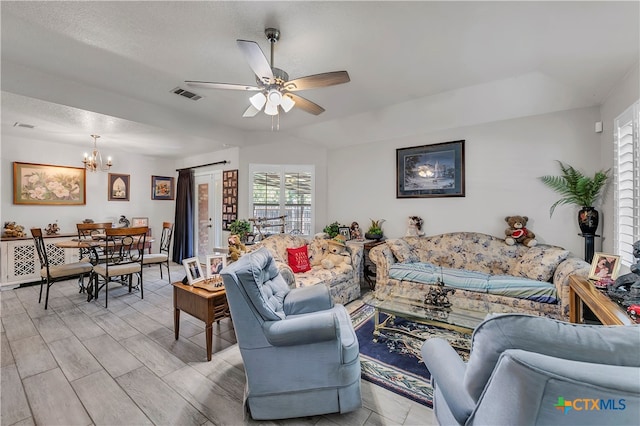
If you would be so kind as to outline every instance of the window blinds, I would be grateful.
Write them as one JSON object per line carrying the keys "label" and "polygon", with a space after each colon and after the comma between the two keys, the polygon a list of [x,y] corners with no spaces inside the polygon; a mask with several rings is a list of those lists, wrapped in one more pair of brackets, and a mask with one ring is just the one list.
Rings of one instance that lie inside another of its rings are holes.
{"label": "window blinds", "polygon": [[615,203],[615,250],[621,257],[622,263],[628,266],[635,263],[633,253],[633,242],[640,240],[640,147],[638,133],[638,129],[640,117],[639,102],[637,102],[615,119],[614,126],[615,131],[614,138],[614,181]]}

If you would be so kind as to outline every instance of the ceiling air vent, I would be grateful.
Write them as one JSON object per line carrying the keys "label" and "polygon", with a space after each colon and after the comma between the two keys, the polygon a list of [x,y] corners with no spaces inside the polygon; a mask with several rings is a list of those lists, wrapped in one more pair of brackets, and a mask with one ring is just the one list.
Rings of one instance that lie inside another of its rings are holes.
{"label": "ceiling air vent", "polygon": [[202,98],[203,97],[194,93],[180,88],[181,87],[177,87],[173,89],[172,88],[172,92],[176,94],[187,98],[196,101]]}
{"label": "ceiling air vent", "polygon": [[13,126],[15,127],[19,127],[32,129],[36,127],[35,126],[30,124],[23,123],[17,122],[15,122]]}

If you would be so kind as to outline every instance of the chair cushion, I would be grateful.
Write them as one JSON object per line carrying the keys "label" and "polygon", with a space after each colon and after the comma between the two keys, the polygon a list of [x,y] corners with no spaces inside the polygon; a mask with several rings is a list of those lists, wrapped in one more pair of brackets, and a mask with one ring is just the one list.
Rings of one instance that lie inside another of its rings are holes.
{"label": "chair cushion", "polygon": [[[77,262],[73,263],[65,264],[57,266],[50,266],[49,271],[51,278],[61,278],[61,277],[78,275],[91,272],[93,265],[87,262]],[[42,268],[40,272],[41,273],[41,277],[46,278],[47,276],[47,272],[46,268]]]}
{"label": "chair cushion", "polygon": [[249,262],[249,268],[244,269],[237,274],[239,281],[256,311],[261,315],[263,319],[272,321],[284,319],[283,304],[284,299],[290,290],[284,279],[280,273],[270,252],[267,248],[263,247],[255,251],[248,253],[241,257],[242,262]]}
{"label": "chair cushion", "polygon": [[127,275],[140,272],[141,271],[141,267],[140,263],[128,263],[126,264],[114,265],[110,265],[107,272],[107,266],[103,264],[96,265],[94,268],[94,272],[102,276],[115,277],[113,276]]}
{"label": "chair cushion", "polygon": [[288,248],[286,249],[288,256],[288,264],[291,268],[294,273],[297,273],[309,271],[311,268],[309,260],[307,246],[303,244],[303,246],[296,248]]}
{"label": "chair cushion", "polygon": [[168,258],[168,255],[163,253],[157,253],[155,254],[145,254],[143,260],[143,264],[150,264],[167,262]]}

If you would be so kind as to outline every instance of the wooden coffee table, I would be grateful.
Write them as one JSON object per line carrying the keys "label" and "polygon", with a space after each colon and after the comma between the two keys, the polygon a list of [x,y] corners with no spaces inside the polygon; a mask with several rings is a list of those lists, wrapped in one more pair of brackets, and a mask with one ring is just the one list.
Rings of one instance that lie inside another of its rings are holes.
{"label": "wooden coffee table", "polygon": [[173,282],[174,319],[175,340],[179,339],[180,312],[183,311],[205,322],[206,347],[207,353],[207,360],[210,361],[212,357],[212,325],[214,321],[219,322],[222,318],[230,317],[229,309],[224,286],[211,291],[178,282]]}
{"label": "wooden coffee table", "polygon": [[586,305],[594,314],[603,325],[633,325],[635,323],[620,306],[595,287],[593,283],[586,278],[574,275],[569,277],[569,292],[570,304],[569,321],[572,323],[582,323],[582,317],[583,305]]}

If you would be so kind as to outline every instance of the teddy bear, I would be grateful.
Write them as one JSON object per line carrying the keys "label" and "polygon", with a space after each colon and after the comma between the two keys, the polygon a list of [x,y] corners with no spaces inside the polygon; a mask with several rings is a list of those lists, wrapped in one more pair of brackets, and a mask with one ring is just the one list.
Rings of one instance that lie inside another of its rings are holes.
{"label": "teddy bear", "polygon": [[422,230],[423,218],[416,216],[409,216],[408,221],[408,227],[405,236],[417,236],[419,237],[425,234]]}
{"label": "teddy bear", "polygon": [[12,238],[18,238],[26,236],[26,234],[24,231],[24,226],[18,225],[14,222],[5,222],[4,227],[2,234],[3,237]]}
{"label": "teddy bear", "polygon": [[506,237],[504,242],[508,245],[513,245],[517,243],[520,243],[528,247],[533,247],[538,244],[534,233],[526,228],[528,220],[528,216],[508,216],[504,218],[510,227],[505,230]]}
{"label": "teddy bear", "polygon": [[322,266],[322,261],[325,255],[328,251],[328,239],[323,236],[316,235],[313,240],[309,243],[308,247],[308,251],[309,263],[312,268],[316,266]]}
{"label": "teddy bear", "polygon": [[237,261],[246,251],[246,247],[241,241],[239,235],[233,234],[228,237],[229,255],[230,262]]}
{"label": "teddy bear", "polygon": [[326,269],[333,269],[343,263],[350,266],[351,264],[351,258],[347,250],[344,236],[338,235],[332,239],[328,240],[328,248],[326,253],[321,262],[322,266]]}

